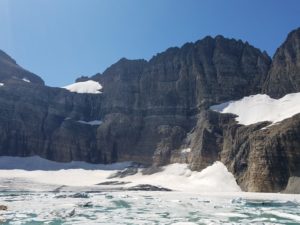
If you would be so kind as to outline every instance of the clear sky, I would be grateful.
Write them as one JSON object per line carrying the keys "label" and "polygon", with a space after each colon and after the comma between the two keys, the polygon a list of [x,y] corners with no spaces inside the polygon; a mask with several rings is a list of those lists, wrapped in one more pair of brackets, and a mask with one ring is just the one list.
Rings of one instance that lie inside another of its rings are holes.
{"label": "clear sky", "polygon": [[272,56],[277,48],[283,41],[291,30],[300,26],[300,0],[295,0],[0,0],[0,48],[6,52],[16,60],[18,64],[42,77],[49,86],[63,86],[72,82],[81,75],[93,75],[104,70],[122,57],[133,59],[142,58],[149,59],[155,54],[173,46],[180,46],[187,42],[195,41],[209,35],[213,36],[220,34],[232,38],[241,39],[267,52]]}

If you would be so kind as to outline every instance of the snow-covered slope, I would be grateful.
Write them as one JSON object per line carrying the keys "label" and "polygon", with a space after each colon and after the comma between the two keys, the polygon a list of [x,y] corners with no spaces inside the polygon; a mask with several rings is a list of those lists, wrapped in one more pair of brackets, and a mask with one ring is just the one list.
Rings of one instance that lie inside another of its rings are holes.
{"label": "snow-covered slope", "polygon": [[247,125],[253,124],[258,122],[269,121],[273,123],[276,123],[291,117],[296,114],[300,113],[300,93],[292,93],[294,94],[289,94],[279,99],[273,99],[266,95],[261,94],[249,96],[237,101],[232,101],[212,106],[211,109],[222,113],[230,113],[235,114],[238,116],[236,119],[240,124]]}
{"label": "snow-covered slope", "polygon": [[165,166],[161,172],[155,173],[151,175],[143,175],[139,173],[135,175],[123,178],[124,181],[129,181],[136,184],[148,184],[158,186],[160,185],[167,188],[174,190],[192,192],[232,192],[241,191],[240,187],[238,186],[234,177],[227,169],[223,163],[219,162],[215,162],[214,164],[204,169],[200,172],[196,171],[192,171],[189,169],[187,164],[172,164]]}
{"label": "snow-covered slope", "polygon": [[88,80],[88,81],[73,83],[75,84],[68,85],[64,87],[62,88],[64,88],[70,91],[70,92],[83,93],[96,94],[100,94],[101,92],[102,86],[101,84],[97,82],[92,80]]}
{"label": "snow-covered slope", "polygon": [[126,162],[110,164],[94,164],[83,162],[77,161],[67,162],[65,163],[52,161],[42,158],[38,156],[23,157],[0,156],[0,170],[25,170],[29,171],[38,170],[46,170],[50,171],[59,170],[78,169],[91,170],[121,170],[126,168],[131,165],[131,162]]}
{"label": "snow-covered slope", "polygon": [[179,191],[196,192],[234,192],[241,191],[233,176],[221,162],[217,162],[210,166],[200,172],[190,170],[187,164],[173,164],[163,167],[161,171],[150,175],[143,175],[140,168],[139,173],[122,178],[113,178],[109,179],[110,176],[130,165],[130,163],[121,163],[109,165],[91,164],[80,162],[62,163],[52,162],[36,156],[27,158],[15,157],[0,157],[0,187],[8,185],[4,181],[12,181],[23,188],[27,185],[29,189],[35,186],[39,189],[53,185],[65,185],[71,187],[81,187],[100,188],[98,183],[116,181],[122,182],[126,188],[141,184],[146,184],[168,188]]}

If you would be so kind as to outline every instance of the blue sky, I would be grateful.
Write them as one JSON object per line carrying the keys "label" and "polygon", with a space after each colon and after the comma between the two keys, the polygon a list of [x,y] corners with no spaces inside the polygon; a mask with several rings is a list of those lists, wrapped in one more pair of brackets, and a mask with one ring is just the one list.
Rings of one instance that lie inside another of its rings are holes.
{"label": "blue sky", "polygon": [[131,59],[143,58],[148,59],[152,56],[172,46],[180,46],[187,42],[195,41],[209,35],[213,36],[220,34],[230,38],[242,39],[259,48],[266,51],[272,56],[277,48],[284,40],[289,31],[300,26],[300,1],[296,0],[143,0],[0,0],[0,48],[9,54],[23,67],[41,76],[49,86],[63,86],[72,82],[81,75],[93,75],[98,72],[102,72],[109,66],[123,57]]}

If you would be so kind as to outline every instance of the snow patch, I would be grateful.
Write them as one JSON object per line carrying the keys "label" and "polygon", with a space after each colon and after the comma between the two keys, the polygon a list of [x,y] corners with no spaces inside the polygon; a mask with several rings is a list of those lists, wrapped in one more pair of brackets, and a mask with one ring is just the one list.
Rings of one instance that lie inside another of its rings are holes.
{"label": "snow patch", "polygon": [[62,87],[72,92],[81,93],[98,94],[102,93],[100,90],[102,89],[102,85],[101,84],[97,82],[92,80],[88,80],[88,81],[73,83],[75,84],[68,85],[64,87]]}
{"label": "snow patch", "polygon": [[133,163],[131,162],[123,162],[111,164],[93,164],[85,162],[79,161],[63,162],[59,162],[51,161],[38,156],[22,157],[0,156],[0,170],[12,170],[16,169],[21,170],[26,170],[30,171],[35,170],[48,170],[46,171],[55,170],[64,170],[73,169],[96,170],[118,170],[125,169]]}
{"label": "snow patch", "polygon": [[231,113],[237,115],[236,119],[239,124],[247,125],[254,124],[259,122],[268,121],[272,122],[274,124],[291,117],[295,115],[300,112],[300,93],[292,93],[294,94],[289,94],[279,99],[273,99],[268,96],[269,95],[261,94],[254,95],[240,99],[242,100],[228,102],[217,105],[211,106],[210,109],[221,113]]}
{"label": "snow patch", "polygon": [[281,212],[273,210],[268,210],[265,212],[269,212],[268,213],[278,217],[289,219],[299,222],[300,222],[300,216],[298,215],[291,214],[289,213]]}
{"label": "snow patch", "polygon": [[88,121],[79,120],[76,122],[80,123],[93,126],[98,126],[102,124],[102,121],[98,120]]}
{"label": "snow patch", "polygon": [[[53,162],[36,156],[21,158],[23,157],[10,157],[4,156],[0,158],[0,180],[12,180],[21,182],[26,181],[23,186],[27,183],[31,187],[36,183],[41,189],[47,185],[65,185],[71,187],[88,187],[93,188],[100,187],[95,184],[112,181],[109,177],[116,172],[132,165],[131,162],[118,163],[109,165],[97,164],[91,164],[83,162],[77,162],[63,163]],[[241,190],[237,184],[234,177],[221,162],[215,162],[214,164],[206,168],[200,172],[190,170],[187,164],[173,164],[163,167],[162,171],[149,175],[143,175],[141,170],[136,174],[121,178],[113,178],[114,181],[119,181],[125,183],[123,187],[127,188],[141,184],[146,184],[163,187],[178,191],[192,192],[196,193],[203,192],[240,192]]]}
{"label": "snow patch", "polygon": [[25,78],[22,79],[24,82],[31,83],[31,81],[29,79]]}
{"label": "snow patch", "polygon": [[[135,175],[123,178],[122,181],[130,181],[135,184],[148,184],[152,185],[165,187],[173,190],[191,192],[232,192],[241,191],[240,187],[238,186],[234,177],[227,169],[224,164],[218,161],[199,172],[190,170],[187,164],[180,164],[176,163],[165,166],[161,172],[156,173],[149,175],[143,175],[139,173]],[[130,182],[129,186],[133,186]]]}
{"label": "snow patch", "polygon": [[190,153],[191,152],[191,148],[184,148],[186,149],[182,149],[181,152],[181,153],[185,154],[186,153]]}
{"label": "snow patch", "polygon": [[0,83],[0,87],[5,85],[4,84],[4,83]]}

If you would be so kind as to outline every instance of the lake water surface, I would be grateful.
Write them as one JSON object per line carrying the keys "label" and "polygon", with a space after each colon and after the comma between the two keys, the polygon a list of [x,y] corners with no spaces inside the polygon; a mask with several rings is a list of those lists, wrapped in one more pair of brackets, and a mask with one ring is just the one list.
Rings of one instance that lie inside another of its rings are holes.
{"label": "lake water surface", "polygon": [[200,194],[176,192],[132,192],[128,191],[124,192],[100,192],[94,193],[82,192],[0,192],[0,203],[8,206],[8,211],[0,211],[2,224],[9,225],[36,225],[49,224],[53,225],[66,224],[105,224],[109,225],[126,224],[167,224],[187,225],[200,224],[300,224],[300,199],[298,195],[267,194],[237,193],[204,193]]}

